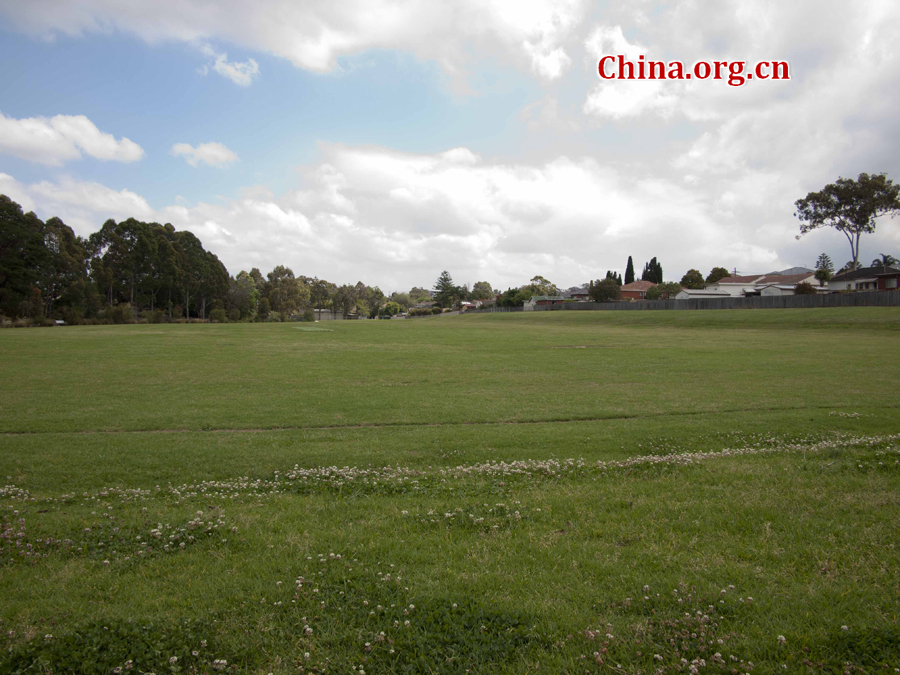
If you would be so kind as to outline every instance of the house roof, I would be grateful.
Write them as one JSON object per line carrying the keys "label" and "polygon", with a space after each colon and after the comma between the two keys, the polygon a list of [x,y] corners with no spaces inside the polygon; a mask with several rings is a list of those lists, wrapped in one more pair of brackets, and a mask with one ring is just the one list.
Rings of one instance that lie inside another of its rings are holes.
{"label": "house roof", "polygon": [[645,291],[657,285],[652,282],[641,280],[637,280],[635,281],[624,285],[620,287],[620,291]]}
{"label": "house roof", "polygon": [[830,281],[848,281],[865,278],[872,278],[879,274],[893,274],[900,270],[894,267],[880,265],[873,267],[867,267],[837,274]]}
{"label": "house roof", "polygon": [[758,280],[758,283],[770,285],[772,284],[789,285],[794,285],[810,278],[814,274],[808,273],[800,273],[802,274],[784,275],[767,275]]}
{"label": "house roof", "polygon": [[560,293],[563,298],[568,298],[572,297],[576,295],[588,295],[588,289],[585,287],[572,287]]}
{"label": "house roof", "polygon": [[733,297],[727,291],[711,289],[694,289],[682,288],[679,294],[684,293],[688,295],[706,295],[710,296]]}
{"label": "house roof", "polygon": [[742,276],[731,276],[723,278],[714,283],[718,284],[752,284],[763,277],[765,275],[746,275]]}
{"label": "house roof", "polygon": [[777,271],[770,272],[765,275],[770,276],[785,276],[806,273],[810,275],[814,274],[815,270],[800,266],[796,266],[785,270]]}

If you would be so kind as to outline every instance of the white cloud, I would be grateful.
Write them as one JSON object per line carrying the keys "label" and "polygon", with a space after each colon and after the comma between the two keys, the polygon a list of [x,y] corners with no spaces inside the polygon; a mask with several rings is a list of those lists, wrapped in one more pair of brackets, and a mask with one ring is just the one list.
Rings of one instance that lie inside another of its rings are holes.
{"label": "white cloud", "polygon": [[[583,108],[584,113],[617,119],[636,116],[649,112],[655,112],[667,117],[674,112],[680,100],[676,92],[681,86],[676,82],[652,80],[622,80],[616,79],[599,81],[588,96]],[[623,56],[628,62],[636,62],[640,56],[647,54],[647,50],[640,45],[631,43],[625,38],[622,28],[618,25],[613,27],[600,26],[595,29],[585,43],[585,51],[594,58],[590,61],[593,68],[597,68],[600,59],[606,56]],[[606,65],[607,73],[616,70],[612,65]]]}
{"label": "white cloud", "polygon": [[201,143],[196,148],[186,143],[175,143],[171,149],[171,154],[175,156],[184,156],[188,164],[195,167],[201,163],[218,168],[225,168],[238,160],[238,156],[222,144],[217,142]]}
{"label": "white cloud", "polygon": [[0,173],[0,193],[5,194],[28,210],[34,210],[44,219],[58,215],[79,234],[85,237],[98,229],[107,218],[121,220],[130,217],[147,220],[153,219],[155,212],[144,198],[129,189],[115,190],[96,182],[82,181],[65,175],[56,182],[44,181],[33,184],[21,183],[11,176]]}
{"label": "white cloud", "polygon": [[[117,30],[133,33],[148,41],[179,40],[194,44],[216,39],[287,59],[298,67],[317,72],[335,70],[339,58],[372,49],[397,49],[413,52],[418,58],[436,60],[450,73],[457,76],[471,62],[477,63],[480,48],[494,53],[497,45],[515,60],[526,62],[536,74],[547,79],[559,78],[570,62],[564,44],[583,17],[585,0],[463,0],[451,3],[418,3],[399,0],[353,0],[337,3],[330,0],[260,0],[251,4],[240,0],[142,0],[126,3],[103,0],[35,0],[25,3],[2,3],[0,11],[16,28],[39,35],[101,33]],[[253,60],[239,65],[217,57],[213,67],[242,84],[248,83],[259,69]]]}
{"label": "white cloud", "polygon": [[[240,86],[249,86],[254,78],[259,74],[259,65],[252,57],[245,62],[228,62],[226,53],[217,53],[208,43],[200,46],[201,52],[214,59],[211,66],[213,70]],[[210,66],[204,64],[198,72],[203,75],[207,74]]]}
{"label": "white cloud", "polygon": [[51,118],[41,117],[17,119],[7,117],[0,113],[0,153],[8,154],[31,161],[54,166],[61,166],[64,162],[79,159],[85,154],[97,159],[130,162],[140,160],[144,152],[140,146],[127,138],[116,140],[112,134],[102,132],[85,116],[58,115]]}

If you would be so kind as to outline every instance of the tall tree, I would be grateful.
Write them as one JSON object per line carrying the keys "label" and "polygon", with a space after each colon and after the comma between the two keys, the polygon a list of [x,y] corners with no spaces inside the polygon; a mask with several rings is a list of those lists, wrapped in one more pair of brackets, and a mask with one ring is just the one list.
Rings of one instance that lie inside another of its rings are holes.
{"label": "tall tree", "polygon": [[30,303],[39,272],[47,263],[50,256],[43,237],[43,224],[34,213],[23,213],[21,206],[4,195],[0,195],[0,313],[12,316],[20,315],[19,306],[23,303]]}
{"label": "tall tree", "polygon": [[369,308],[369,316],[372,317],[377,316],[378,311],[385,303],[387,299],[385,295],[378,286],[366,288],[365,299],[366,304]]}
{"label": "tall tree", "polygon": [[75,234],[61,219],[54,217],[47,220],[43,228],[44,242],[48,252],[45,265],[41,270],[37,285],[41,292],[44,303],[44,314],[50,317],[56,308],[66,308],[83,313],[87,289],[87,251],[86,242]]}
{"label": "tall tree", "polygon": [[816,270],[815,277],[819,282],[821,287],[832,278],[834,269],[831,259],[826,253],[822,253],[817,260],[815,267]]}
{"label": "tall tree", "polygon": [[537,275],[530,280],[530,289],[534,295],[543,295],[550,296],[558,294],[558,289],[556,285],[545,278],[543,276]]}
{"label": "tall tree", "polygon": [[[622,277],[612,270],[608,270],[605,278],[613,280],[619,286],[623,286],[623,281]],[[627,277],[627,270],[626,272],[626,279]],[[632,271],[632,277],[633,275],[633,269]],[[624,283],[630,283],[629,281]]]}
{"label": "tall tree", "polygon": [[629,284],[635,281],[635,274],[633,261],[631,256],[629,256],[628,259],[624,279],[624,284]]}
{"label": "tall tree", "polygon": [[332,306],[335,313],[340,312],[346,318],[349,314],[353,312],[356,307],[357,293],[355,287],[350,285],[343,285],[336,288],[332,296]]}
{"label": "tall tree", "polygon": [[452,278],[448,271],[444,270],[435,282],[434,289],[434,299],[436,303],[445,308],[452,307],[455,303],[458,296],[458,288],[453,282]]}
{"label": "tall tree", "polygon": [[589,286],[589,296],[592,301],[601,303],[608,302],[612,302],[620,299],[621,295],[620,286],[614,279],[608,278],[594,282],[592,281]]}
{"label": "tall tree", "polygon": [[705,287],[703,275],[698,270],[694,269],[689,269],[682,278],[680,282],[680,287],[691,289],[701,289]]}
{"label": "tall tree", "polygon": [[653,257],[650,262],[646,263],[642,275],[642,280],[658,284],[663,282],[663,272],[661,264],[657,262],[657,257]]}
{"label": "tall tree", "polygon": [[878,258],[874,259],[871,265],[872,267],[883,266],[887,267],[892,266],[896,266],[900,261],[895,257],[889,254],[885,254],[881,253]]}
{"label": "tall tree", "polygon": [[796,211],[794,215],[800,220],[800,236],[821,227],[831,227],[845,235],[851,248],[853,270],[859,267],[859,242],[862,234],[875,232],[877,218],[887,214],[895,215],[900,209],[900,185],[894,185],[884,173],[871,175],[862,172],[856,180],[841,177],[835,183],[826,185],[821,191],[808,193],[806,197],[795,201]]}
{"label": "tall tree", "polygon": [[490,284],[485,281],[478,281],[473,285],[470,296],[474,300],[487,300],[495,298],[495,293]]}
{"label": "tall tree", "polygon": [[308,302],[309,296],[309,291],[305,286],[301,287],[290,268],[278,265],[267,275],[266,294],[273,311],[277,311],[281,316],[282,320],[286,320],[293,313]]}
{"label": "tall tree", "polygon": [[399,292],[393,292],[390,297],[388,301],[397,303],[404,311],[410,307],[412,303],[410,298],[408,294]]}
{"label": "tall tree", "polygon": [[427,301],[431,299],[431,294],[426,289],[419,287],[413,286],[409,292],[410,297],[413,301],[418,302],[423,301]]}
{"label": "tall tree", "polygon": [[714,267],[706,278],[705,282],[708,284],[713,284],[724,278],[729,277],[731,274],[726,268],[722,267]]}
{"label": "tall tree", "polygon": [[308,284],[310,295],[310,304],[319,312],[318,316],[321,320],[321,311],[328,306],[336,289],[336,285],[325,280],[316,277]]}
{"label": "tall tree", "polygon": [[261,297],[261,293],[256,287],[256,283],[253,277],[246,271],[241,271],[235,278],[231,280],[228,297],[229,301],[229,306],[233,309],[237,309],[241,318],[251,318],[255,316],[258,304]]}

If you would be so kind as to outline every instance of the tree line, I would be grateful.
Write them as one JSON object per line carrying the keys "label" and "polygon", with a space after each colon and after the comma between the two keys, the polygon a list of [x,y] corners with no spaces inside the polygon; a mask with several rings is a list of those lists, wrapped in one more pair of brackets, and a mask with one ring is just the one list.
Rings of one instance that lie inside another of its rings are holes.
{"label": "tree line", "polygon": [[[228,320],[286,320],[300,313],[310,319],[314,310],[330,309],[348,315],[355,313],[376,314],[388,303],[380,289],[363,284],[339,285],[313,277],[297,276],[288,267],[278,266],[265,276],[256,268],[231,277],[217,256],[204,248],[200,240],[190,231],[179,231],[170,224],[148,223],[131,218],[121,221],[107,220],[99,230],[86,238],[79,236],[56,216],[44,222],[5,195],[0,195],[0,315],[39,323],[59,319],[69,322],[127,323],[139,319],[155,322],[195,319]],[[409,294],[394,294],[407,307],[411,301]],[[411,289],[428,298],[425,289]]]}
{"label": "tree line", "polygon": [[224,297],[229,289],[229,275],[217,257],[205,249],[194,234],[176,230],[171,224],[145,223],[131,218],[118,223],[110,218],[98,231],[85,238],[78,236],[61,219],[54,217],[43,222],[33,213],[24,213],[21,206],[4,195],[0,195],[0,313],[9,317],[39,320],[57,317],[74,323],[98,319],[116,322],[131,321],[137,308],[145,309],[156,318],[172,317],[181,313],[203,317],[214,302]]}

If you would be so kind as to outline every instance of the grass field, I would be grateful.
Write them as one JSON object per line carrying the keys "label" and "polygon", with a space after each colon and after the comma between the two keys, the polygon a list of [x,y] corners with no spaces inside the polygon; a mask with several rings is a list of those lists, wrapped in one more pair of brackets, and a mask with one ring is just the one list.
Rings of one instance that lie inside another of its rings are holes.
{"label": "grass field", "polygon": [[0,331],[0,636],[0,672],[491,673],[658,673],[893,672],[900,667],[900,498],[899,311],[891,307],[831,310],[537,313],[309,324],[148,325]]}

